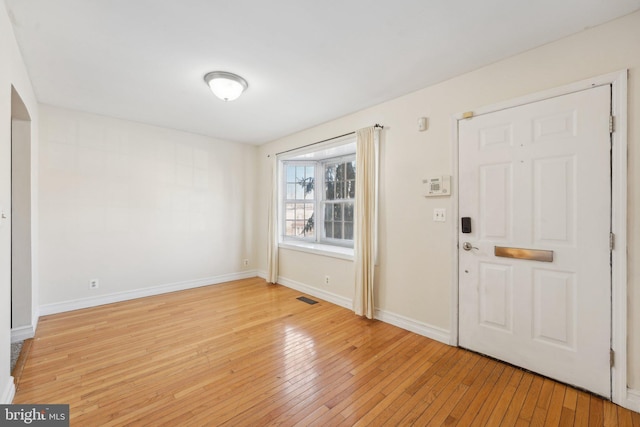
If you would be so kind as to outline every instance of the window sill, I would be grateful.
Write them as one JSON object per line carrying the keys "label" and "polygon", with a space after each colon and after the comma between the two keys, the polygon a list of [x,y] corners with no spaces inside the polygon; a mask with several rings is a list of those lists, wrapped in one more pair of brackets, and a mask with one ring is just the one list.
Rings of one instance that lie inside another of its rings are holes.
{"label": "window sill", "polygon": [[278,243],[280,248],[309,253],[352,261],[354,260],[354,249],[352,248],[336,246],[324,244],[305,242],[292,242],[291,241]]}

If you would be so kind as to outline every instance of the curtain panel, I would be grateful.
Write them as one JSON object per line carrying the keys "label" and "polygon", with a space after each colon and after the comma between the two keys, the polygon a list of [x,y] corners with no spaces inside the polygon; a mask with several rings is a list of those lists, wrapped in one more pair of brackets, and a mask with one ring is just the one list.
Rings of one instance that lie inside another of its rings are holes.
{"label": "curtain panel", "polygon": [[270,158],[271,174],[271,192],[269,196],[268,219],[268,229],[267,268],[267,282],[273,284],[277,283],[278,277],[278,267],[279,263],[278,256],[278,238],[279,240],[278,231],[278,182],[277,159],[275,155]]}
{"label": "curtain panel", "polygon": [[355,240],[354,245],[355,267],[355,291],[353,303],[354,312],[358,315],[373,319],[375,314],[374,289],[374,273],[377,254],[378,169],[379,155],[379,128],[372,126],[357,131],[356,154],[356,172],[357,176],[355,198]]}

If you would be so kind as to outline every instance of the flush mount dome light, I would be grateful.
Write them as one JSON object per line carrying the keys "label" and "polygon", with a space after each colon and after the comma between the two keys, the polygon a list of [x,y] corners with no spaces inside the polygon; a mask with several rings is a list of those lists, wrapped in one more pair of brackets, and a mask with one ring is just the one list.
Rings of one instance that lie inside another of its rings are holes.
{"label": "flush mount dome light", "polygon": [[219,98],[225,101],[231,101],[237,99],[248,87],[247,81],[238,75],[229,72],[219,71],[208,72],[204,77],[204,79],[213,93]]}

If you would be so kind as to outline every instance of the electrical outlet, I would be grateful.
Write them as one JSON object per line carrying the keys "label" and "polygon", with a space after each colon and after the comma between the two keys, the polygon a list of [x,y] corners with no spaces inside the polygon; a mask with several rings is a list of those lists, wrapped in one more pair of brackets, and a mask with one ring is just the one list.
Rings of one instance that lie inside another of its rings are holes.
{"label": "electrical outlet", "polygon": [[244,267],[248,267],[249,265],[249,259],[244,259],[243,261],[243,265]]}
{"label": "electrical outlet", "polygon": [[99,280],[97,279],[90,279],[89,282],[89,289],[91,290],[98,289],[99,287]]}
{"label": "electrical outlet", "polygon": [[327,285],[331,284],[330,283],[330,276],[326,275],[324,280],[324,284]]}

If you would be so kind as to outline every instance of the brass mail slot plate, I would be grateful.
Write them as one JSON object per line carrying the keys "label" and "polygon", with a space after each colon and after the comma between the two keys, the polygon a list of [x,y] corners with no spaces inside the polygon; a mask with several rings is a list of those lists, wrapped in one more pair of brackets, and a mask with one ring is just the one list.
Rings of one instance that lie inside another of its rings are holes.
{"label": "brass mail slot plate", "polygon": [[544,262],[553,262],[553,251],[549,250],[542,250],[528,249],[509,247],[504,247],[494,246],[494,255],[500,257],[514,258],[519,259],[539,261]]}

